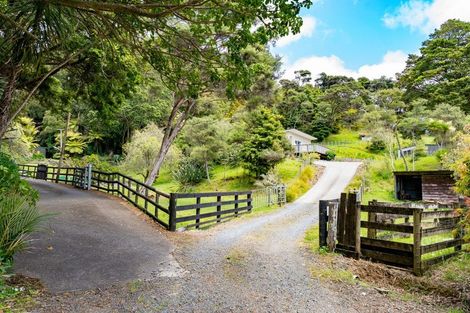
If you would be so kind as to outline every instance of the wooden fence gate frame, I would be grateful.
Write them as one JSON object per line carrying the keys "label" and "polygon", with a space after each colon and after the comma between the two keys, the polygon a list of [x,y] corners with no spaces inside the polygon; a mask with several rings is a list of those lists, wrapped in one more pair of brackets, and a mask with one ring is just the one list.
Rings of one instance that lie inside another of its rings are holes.
{"label": "wooden fence gate frame", "polygon": [[[362,205],[358,202],[356,193],[342,193],[340,199],[330,200],[320,200],[319,207],[319,241],[320,247],[328,247],[330,251],[338,252],[344,255],[356,258],[365,258],[391,265],[412,270],[417,275],[422,275],[423,271],[430,266],[440,262],[460,252],[464,243],[462,230],[455,238],[425,245],[421,244],[423,238],[444,232],[448,232],[457,226],[462,217],[453,210],[458,204],[441,204],[435,208],[426,209],[426,205],[416,206],[409,204],[403,205],[373,201],[366,205]],[[382,230],[412,235],[414,243],[405,243],[377,238],[377,230]],[[449,248],[454,248],[454,252],[439,257],[423,260],[421,255]],[[378,220],[378,214],[395,216],[404,219],[404,223],[396,224]],[[366,237],[361,237],[361,228],[367,228],[367,233]],[[367,221],[361,220],[361,212],[367,212]],[[422,227],[430,223],[432,227]]]}

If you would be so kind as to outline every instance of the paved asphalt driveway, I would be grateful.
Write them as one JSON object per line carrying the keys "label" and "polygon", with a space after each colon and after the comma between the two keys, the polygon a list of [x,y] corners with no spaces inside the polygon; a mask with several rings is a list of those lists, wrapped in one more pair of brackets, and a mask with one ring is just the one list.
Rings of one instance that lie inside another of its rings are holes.
{"label": "paved asphalt driveway", "polygon": [[32,185],[40,192],[39,208],[41,212],[56,214],[44,224],[44,230],[34,235],[34,240],[28,251],[18,254],[15,258],[15,272],[32,277],[40,278],[47,288],[53,292],[87,289],[109,285],[113,283],[148,278],[153,276],[170,275],[177,266],[171,254],[174,248],[158,226],[146,220],[142,213],[126,206],[115,198],[93,191],[85,191],[62,185],[35,180],[31,180]]}

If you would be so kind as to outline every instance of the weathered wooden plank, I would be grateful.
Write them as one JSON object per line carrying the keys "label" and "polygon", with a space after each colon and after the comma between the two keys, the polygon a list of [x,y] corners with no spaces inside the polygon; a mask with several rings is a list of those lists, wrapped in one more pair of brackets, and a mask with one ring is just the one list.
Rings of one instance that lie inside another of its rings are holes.
{"label": "weathered wooden plank", "polygon": [[361,211],[367,212],[380,213],[392,214],[407,215],[413,215],[413,209],[411,208],[395,206],[388,206],[374,205],[370,204],[368,205],[361,205]]}
{"label": "weathered wooden plank", "polygon": [[371,259],[383,262],[389,264],[400,266],[403,266],[409,268],[413,266],[413,258],[410,256],[397,255],[395,254],[378,251],[369,249],[362,248],[361,251],[363,257],[371,258]]}
{"label": "weathered wooden plank", "polygon": [[345,256],[352,257],[356,258],[356,253],[354,249],[354,247],[349,247],[341,245],[337,245],[334,251],[337,253],[339,253]]}
{"label": "weathered wooden plank", "polygon": [[337,235],[337,216],[339,203],[337,200],[336,202],[330,201],[328,204],[328,227],[327,244],[330,252],[333,252],[335,248]]}
{"label": "weathered wooden plank", "polygon": [[328,200],[320,200],[319,203],[319,247],[323,247],[327,245],[327,218]]}
{"label": "weathered wooden plank", "polygon": [[341,193],[340,200],[338,212],[338,231],[337,236],[338,242],[339,244],[343,244],[345,243],[344,236],[346,220],[346,204],[347,198],[345,193]]}
{"label": "weathered wooden plank", "polygon": [[365,245],[383,248],[398,250],[406,252],[413,252],[413,245],[404,243],[390,241],[384,240],[376,239],[361,237],[361,245]]}
{"label": "weathered wooden plank", "polygon": [[356,220],[355,216],[356,210],[356,195],[351,193],[348,194],[347,205],[347,216],[345,233],[347,244],[351,246],[355,246],[355,242],[356,224],[355,225]]}
{"label": "weathered wooden plank", "polygon": [[421,219],[423,210],[421,209],[415,209],[413,216],[413,273],[416,275],[422,275],[421,249],[422,231]]}
{"label": "weathered wooden plank", "polygon": [[444,249],[461,245],[463,242],[463,240],[459,238],[460,239],[454,239],[440,242],[428,245],[422,246],[421,249],[421,254],[424,254]]}
{"label": "weathered wooden plank", "polygon": [[[219,201],[207,203],[200,203],[185,205],[180,205],[176,207],[176,211],[181,211],[200,208],[215,207],[219,206],[236,204],[249,202],[249,199],[237,199],[235,200]],[[220,197],[222,196],[217,196]]]}
{"label": "weathered wooden plank", "polygon": [[460,252],[453,252],[448,254],[434,258],[426,260],[422,262],[422,266],[425,268],[427,268],[433,265],[437,264],[446,260],[457,255]]}
{"label": "weathered wooden plank", "polygon": [[458,215],[452,210],[439,210],[437,211],[423,211],[422,217],[423,219],[436,218],[455,217]]}
{"label": "weathered wooden plank", "polygon": [[[369,228],[368,230],[367,228],[367,237],[370,238],[377,238],[377,230],[373,228]],[[377,222],[377,213],[369,212],[368,213],[368,221],[371,222]]]}
{"label": "weathered wooden plank", "polygon": [[430,228],[423,229],[422,231],[422,235],[423,237],[427,237],[435,235],[452,231],[455,227],[455,223],[454,225],[447,225]]}
{"label": "weathered wooden plank", "polygon": [[413,226],[396,224],[388,224],[375,222],[361,221],[361,227],[366,228],[371,228],[383,230],[384,230],[407,233],[413,233]]}

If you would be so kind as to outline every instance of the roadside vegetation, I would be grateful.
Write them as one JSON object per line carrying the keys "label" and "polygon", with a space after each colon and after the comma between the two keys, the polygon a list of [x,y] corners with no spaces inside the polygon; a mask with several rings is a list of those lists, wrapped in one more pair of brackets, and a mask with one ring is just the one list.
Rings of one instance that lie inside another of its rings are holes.
{"label": "roadside vegetation", "polygon": [[[396,201],[393,196],[393,170],[428,170],[444,168],[453,170],[457,181],[456,191],[470,197],[470,64],[468,60],[470,23],[454,20],[447,21],[424,42],[418,55],[411,55],[403,72],[395,79],[384,77],[373,79],[322,74],[315,78],[306,70],[296,71],[296,79],[281,79],[281,58],[271,54],[270,43],[283,35],[299,32],[301,25],[300,10],[310,6],[312,1],[280,0],[267,5],[262,1],[246,1],[241,6],[237,1],[209,2],[201,15],[199,1],[167,6],[151,2],[138,8],[127,1],[106,5],[96,2],[4,1],[0,2],[0,160],[0,286],[4,303],[22,294],[8,285],[5,275],[10,271],[13,254],[26,247],[28,236],[43,218],[36,210],[37,195],[26,182],[20,180],[15,163],[46,163],[57,166],[83,166],[91,162],[96,170],[121,171],[163,191],[232,191],[260,188],[281,183],[287,184],[287,201],[295,200],[308,190],[318,173],[309,155],[307,161],[293,155],[293,147],[285,137],[285,129],[294,128],[313,136],[333,151],[326,157],[341,160],[362,160],[363,165],[348,189],[364,189],[363,200]],[[408,292],[430,292],[439,295],[455,293],[456,298],[468,291],[468,254],[447,262],[424,278],[409,277],[380,266],[370,269],[400,276],[392,285]],[[354,270],[363,282],[376,282],[361,265],[341,261],[338,268],[335,256],[319,254],[327,266],[316,269],[315,275],[349,283],[355,282]],[[396,151],[414,146],[415,150],[412,156],[398,156]],[[439,151],[428,156],[424,144],[435,144]],[[461,226],[470,229],[470,214]],[[313,232],[308,232],[308,242],[316,241]]]}
{"label": "roadside vegetation", "polygon": [[36,293],[36,288],[26,283],[26,287],[22,284],[16,285],[12,278],[13,257],[17,253],[27,248],[31,233],[37,230],[41,221],[46,217],[40,214],[36,206],[38,198],[38,193],[25,181],[20,179],[19,171],[15,163],[6,154],[0,153],[0,311],[8,312],[12,306],[27,306],[31,300],[31,295]]}
{"label": "roadside vegetation", "polygon": [[307,230],[304,240],[305,246],[313,255],[315,266],[311,268],[312,275],[333,289],[337,290],[337,284],[352,285],[358,285],[368,289],[373,293],[385,295],[393,299],[398,299],[402,301],[415,301],[440,306],[444,312],[466,312],[470,305],[469,291],[470,281],[470,253],[463,253],[429,269],[422,277],[417,277],[406,271],[397,269],[378,263],[350,258],[334,253],[328,253],[325,249],[319,248],[318,225]]}

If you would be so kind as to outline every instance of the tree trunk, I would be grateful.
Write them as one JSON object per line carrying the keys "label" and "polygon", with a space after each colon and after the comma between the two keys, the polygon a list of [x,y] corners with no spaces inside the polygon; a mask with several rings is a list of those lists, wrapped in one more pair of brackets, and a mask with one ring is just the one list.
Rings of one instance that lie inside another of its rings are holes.
{"label": "tree trunk", "polygon": [[398,124],[394,126],[394,132],[396,139],[399,151],[399,153],[402,158],[404,162],[406,172],[407,171],[409,171],[407,162],[403,152],[401,146],[399,139],[398,132],[397,130]]}
{"label": "tree trunk", "polygon": [[159,177],[159,173],[162,166],[167,153],[172,143],[172,140],[171,143],[168,138],[162,142],[162,145],[158,153],[153,165],[152,170],[148,176],[145,182],[146,185],[152,185],[155,180]]}
{"label": "tree trunk", "polygon": [[207,178],[207,179],[210,183],[210,176],[209,172],[208,163],[207,159],[205,159],[205,167]]}
{"label": "tree trunk", "polygon": [[[161,146],[153,165],[150,173],[144,184],[152,185],[159,175],[160,170],[166,156],[172,144],[181,130],[185,124],[191,113],[195,105],[196,101],[193,99],[186,99],[182,97],[177,97],[175,96],[172,110],[168,119],[167,123],[165,127],[164,135]],[[185,108],[182,108],[183,104],[187,104]]]}
{"label": "tree trunk", "polygon": [[13,95],[14,91],[18,88],[17,84],[18,76],[21,71],[20,66],[15,66],[12,68],[8,82],[4,90],[0,103],[0,139],[2,139],[8,128],[13,121],[24,108],[30,99],[45,80],[59,71],[71,62],[75,55],[73,53],[61,63],[54,67],[48,72],[41,77],[38,77],[32,89],[28,93],[24,100],[20,103],[18,107],[13,110],[12,105]]}
{"label": "tree trunk", "polygon": [[4,89],[0,102],[0,140],[4,136],[7,131],[10,124],[9,122],[10,120],[12,102],[13,98],[13,94],[16,88],[16,84],[18,76],[20,71],[17,67],[13,67],[9,76],[8,81]]}
{"label": "tree trunk", "polygon": [[62,139],[62,143],[60,153],[60,157],[57,171],[56,182],[58,182],[63,161],[64,154],[65,152],[65,148],[67,140],[69,124],[70,124],[71,113],[70,110],[67,116],[66,127],[64,131],[64,135]]}

